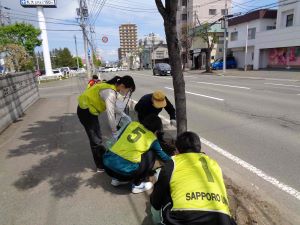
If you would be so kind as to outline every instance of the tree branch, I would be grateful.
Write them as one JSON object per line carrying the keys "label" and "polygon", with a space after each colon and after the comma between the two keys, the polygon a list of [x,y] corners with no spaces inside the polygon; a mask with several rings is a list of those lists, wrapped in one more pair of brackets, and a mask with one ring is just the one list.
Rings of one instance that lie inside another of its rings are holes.
{"label": "tree branch", "polygon": [[164,18],[165,18],[167,13],[166,14],[166,9],[163,4],[161,0],[155,0],[156,5],[159,12],[162,16]]}

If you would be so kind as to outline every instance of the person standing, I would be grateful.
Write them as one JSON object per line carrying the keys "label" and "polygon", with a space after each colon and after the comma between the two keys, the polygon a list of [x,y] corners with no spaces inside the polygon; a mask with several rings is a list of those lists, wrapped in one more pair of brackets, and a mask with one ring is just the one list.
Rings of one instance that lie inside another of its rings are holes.
{"label": "person standing", "polygon": [[165,95],[164,92],[158,90],[152,93],[144,95],[138,102],[135,107],[135,111],[137,112],[139,121],[141,121],[148,115],[153,114],[157,115],[164,109],[167,111],[170,117],[170,122],[172,126],[176,126],[176,112],[174,107]]}
{"label": "person standing", "polygon": [[97,83],[101,82],[100,81],[97,75],[93,75],[91,80],[89,80],[87,87],[87,89],[91,87]]}
{"label": "person standing", "polygon": [[162,216],[161,224],[169,225],[237,225],[230,214],[229,203],[221,169],[216,161],[215,161],[208,156],[201,152],[201,144],[199,136],[192,132],[184,132],[178,136],[176,141],[177,155],[173,156],[171,161],[167,162],[159,174],[158,180],[150,197],[151,206],[160,211]]}
{"label": "person standing", "polygon": [[117,93],[125,95],[129,92],[135,92],[135,84],[133,79],[131,76],[127,76],[119,77],[117,76],[108,81],[96,84],[93,87],[86,90],[78,97],[78,102],[77,113],[78,117],[86,132],[89,139],[90,145],[92,152],[97,172],[104,172],[102,158],[106,148],[102,144],[102,139],[100,126],[98,116],[105,111],[107,112],[108,120],[111,130],[113,138],[117,138],[117,126],[115,118],[115,113],[122,114],[123,112],[119,111],[116,105],[117,97]]}

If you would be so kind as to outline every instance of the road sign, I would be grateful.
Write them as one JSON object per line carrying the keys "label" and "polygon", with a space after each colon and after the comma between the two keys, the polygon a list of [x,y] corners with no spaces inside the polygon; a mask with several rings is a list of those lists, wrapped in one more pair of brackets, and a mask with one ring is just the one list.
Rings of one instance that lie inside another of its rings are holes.
{"label": "road sign", "polygon": [[46,8],[55,8],[57,7],[56,4],[57,1],[55,0],[20,0],[20,5],[26,8],[36,8],[38,6],[42,6]]}
{"label": "road sign", "polygon": [[108,37],[107,36],[103,36],[102,38],[102,42],[105,43],[109,42],[108,41]]}

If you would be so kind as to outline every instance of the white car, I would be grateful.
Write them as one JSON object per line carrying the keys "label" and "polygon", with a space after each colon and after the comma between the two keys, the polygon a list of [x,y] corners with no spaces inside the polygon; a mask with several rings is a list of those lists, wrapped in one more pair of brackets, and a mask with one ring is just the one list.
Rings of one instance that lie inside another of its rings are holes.
{"label": "white car", "polygon": [[61,71],[60,69],[54,69],[52,70],[53,74],[54,75],[60,78],[64,76],[64,75]]}
{"label": "white car", "polygon": [[111,67],[105,67],[103,71],[104,72],[117,72],[117,68]]}

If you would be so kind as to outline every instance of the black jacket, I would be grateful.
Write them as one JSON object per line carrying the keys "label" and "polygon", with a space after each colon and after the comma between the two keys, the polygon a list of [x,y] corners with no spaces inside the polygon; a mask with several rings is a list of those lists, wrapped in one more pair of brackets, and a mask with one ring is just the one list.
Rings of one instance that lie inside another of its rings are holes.
{"label": "black jacket", "polygon": [[[163,109],[158,109],[153,106],[152,99],[152,94],[146,94],[139,100],[135,107],[135,111],[138,113],[138,117],[139,121],[141,121],[148,115],[153,114],[158,115],[162,110]],[[171,120],[175,120],[176,118],[176,113],[174,108],[170,101],[169,101],[166,96],[166,100],[167,104],[165,108],[164,108],[168,113],[170,117]]]}
{"label": "black jacket", "polygon": [[157,210],[162,210],[163,224],[170,225],[236,225],[235,221],[232,218],[225,214],[217,212],[195,211],[171,211],[173,205],[171,196],[170,187],[170,181],[174,167],[174,163],[172,159],[165,164],[160,173],[158,180],[154,186],[154,188],[150,198],[151,205]]}

